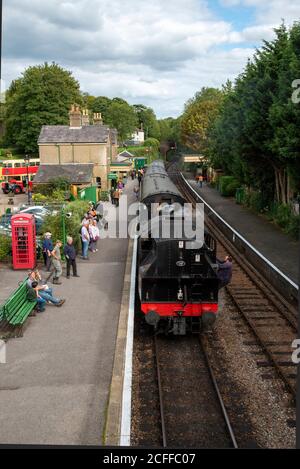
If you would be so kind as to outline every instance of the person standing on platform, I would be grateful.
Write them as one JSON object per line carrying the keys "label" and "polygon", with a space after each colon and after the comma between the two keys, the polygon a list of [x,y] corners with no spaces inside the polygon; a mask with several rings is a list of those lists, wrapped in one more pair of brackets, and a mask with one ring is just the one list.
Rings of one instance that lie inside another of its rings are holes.
{"label": "person standing on platform", "polygon": [[46,268],[47,273],[48,272],[50,271],[51,261],[51,253],[53,249],[53,243],[51,237],[52,236],[50,232],[46,232],[48,233],[45,233],[44,238],[42,245],[42,249],[44,261],[44,264]]}
{"label": "person standing on platform", "polygon": [[66,278],[69,279],[70,277],[70,271],[72,265],[73,277],[80,277],[77,273],[76,255],[76,251],[73,242],[73,238],[69,236],[67,238],[67,242],[64,247],[64,254],[66,259],[67,265],[67,269]]}
{"label": "person standing on platform", "polygon": [[60,285],[61,283],[59,280],[62,274],[61,255],[61,254],[60,250],[62,246],[62,242],[59,240],[57,240],[54,248],[51,254],[52,256],[52,263],[54,267],[53,281],[53,285],[54,284]]}
{"label": "person standing on platform", "polygon": [[100,232],[96,220],[93,220],[90,225],[89,227],[90,241],[90,250],[95,253],[96,252],[98,251],[97,246],[98,241],[100,236]]}
{"label": "person standing on platform", "polygon": [[202,188],[203,184],[203,178],[202,173],[199,177],[199,180],[198,180],[200,188]]}
{"label": "person standing on platform", "polygon": [[117,208],[119,206],[120,190],[118,189],[117,188],[114,192],[113,196],[114,204]]}
{"label": "person standing on platform", "polygon": [[115,189],[113,186],[110,190],[110,194],[111,202],[114,206],[114,195]]}
{"label": "person standing on platform", "polygon": [[89,222],[87,221],[85,222],[84,222],[82,227],[81,230],[82,250],[82,257],[84,260],[88,260],[88,251],[90,242],[89,227]]}

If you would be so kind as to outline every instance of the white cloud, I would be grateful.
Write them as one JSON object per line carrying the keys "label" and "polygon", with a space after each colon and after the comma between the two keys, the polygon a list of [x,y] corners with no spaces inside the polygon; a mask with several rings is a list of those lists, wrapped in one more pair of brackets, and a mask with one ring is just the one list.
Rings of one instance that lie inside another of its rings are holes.
{"label": "white cloud", "polygon": [[211,12],[208,0],[173,0],[170,4],[169,0],[75,0],[71,1],[51,0],[44,2],[37,0],[5,0],[4,5],[4,52],[3,75],[7,82],[19,75],[27,66],[46,61],[55,61],[73,71],[85,91],[95,94],[123,97],[131,102],[141,102],[153,106],[158,115],[178,114],[182,109],[184,101],[202,86],[220,85],[228,78],[234,78],[242,69],[248,57],[254,50],[242,48],[243,43],[258,45],[262,38],[272,38],[272,27],[280,22],[281,16],[285,15],[289,18],[300,12],[299,1],[290,0],[289,7],[279,0],[271,0],[267,3],[259,0],[221,0],[223,5],[230,7],[239,4],[256,7],[256,23],[241,31],[236,31],[230,23],[219,19]]}

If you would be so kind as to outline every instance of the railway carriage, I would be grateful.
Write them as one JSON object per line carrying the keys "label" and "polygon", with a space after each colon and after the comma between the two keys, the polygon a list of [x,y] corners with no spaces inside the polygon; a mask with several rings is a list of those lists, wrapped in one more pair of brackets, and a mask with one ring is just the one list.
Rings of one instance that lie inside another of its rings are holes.
{"label": "railway carriage", "polygon": [[[141,310],[146,322],[157,330],[176,335],[184,335],[188,332],[198,332],[202,328],[214,322],[218,309],[218,281],[216,273],[216,242],[210,234],[205,233],[204,243],[199,243],[195,238],[191,239],[182,235],[178,238],[178,225],[182,228],[187,214],[183,206],[186,201],[173,182],[169,178],[162,161],[156,161],[148,167],[143,180],[141,190],[141,200],[147,213],[149,222],[139,238],[138,249],[138,285]],[[165,237],[164,228],[169,222],[169,231]]]}

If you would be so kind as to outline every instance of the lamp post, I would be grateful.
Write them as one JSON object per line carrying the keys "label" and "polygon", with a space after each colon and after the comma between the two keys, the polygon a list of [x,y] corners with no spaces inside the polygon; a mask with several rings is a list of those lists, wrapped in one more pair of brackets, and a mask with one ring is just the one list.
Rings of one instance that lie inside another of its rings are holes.
{"label": "lamp post", "polygon": [[29,169],[30,159],[29,155],[26,154],[24,159],[25,161],[27,172],[26,185],[27,185],[28,203],[29,206],[31,202],[30,194],[29,179]]}
{"label": "lamp post", "polygon": [[61,213],[62,229],[62,237],[63,245],[65,245],[66,241],[66,235],[65,218],[65,205],[63,205],[62,208]]}
{"label": "lamp post", "polygon": [[[64,202],[61,208],[61,220],[62,234],[62,238],[63,246],[65,246],[67,240],[66,225],[66,218],[71,218],[72,216],[72,212],[70,212],[66,213],[65,208],[66,208],[66,204]],[[62,259],[65,260],[65,257],[63,253],[62,255]]]}

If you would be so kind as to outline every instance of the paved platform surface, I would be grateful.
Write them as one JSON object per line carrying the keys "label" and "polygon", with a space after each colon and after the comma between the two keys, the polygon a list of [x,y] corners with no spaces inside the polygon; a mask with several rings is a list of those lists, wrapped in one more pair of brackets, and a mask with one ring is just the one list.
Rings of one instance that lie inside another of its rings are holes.
{"label": "paved platform surface", "polygon": [[[30,319],[23,338],[10,340],[7,344],[7,364],[0,366],[0,442],[8,444],[92,444],[99,445],[103,444],[103,432],[114,357],[115,344],[123,286],[123,282],[127,253],[128,239],[107,239],[99,241],[99,252],[90,255],[90,261],[78,261],[78,271],[80,278],[63,279],[63,286],[55,286],[55,295],[68,299],[62,308],[47,306],[46,312]],[[8,282],[12,282],[12,272],[2,270],[0,290],[4,292],[3,286]],[[132,182],[128,184],[129,194],[133,193]]]}
{"label": "paved platform surface", "polygon": [[[1,187],[0,190],[0,216],[5,213],[6,209],[9,208],[12,210],[16,209],[21,205],[25,203],[27,203],[27,194],[21,194],[14,196],[16,195],[11,194],[5,195],[7,194],[3,194]],[[8,204],[8,200],[12,197],[14,201],[14,205],[12,205]]]}
{"label": "paved platform surface", "polygon": [[298,270],[299,262],[299,243],[283,233],[280,229],[261,216],[257,215],[240,205],[236,204],[235,199],[222,197],[217,190],[205,184],[200,188],[194,180],[188,180],[191,185],[208,204],[226,221],[271,262],[293,281],[298,284],[299,274]]}

